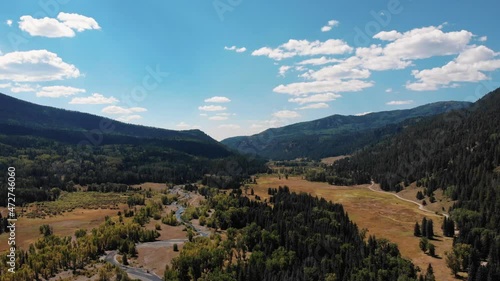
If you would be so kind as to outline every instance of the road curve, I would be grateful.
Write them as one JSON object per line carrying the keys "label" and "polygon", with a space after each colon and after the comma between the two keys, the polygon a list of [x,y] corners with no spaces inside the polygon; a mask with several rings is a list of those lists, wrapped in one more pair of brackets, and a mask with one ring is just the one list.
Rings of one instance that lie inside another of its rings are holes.
{"label": "road curve", "polygon": [[132,275],[134,279],[135,278],[144,281],[162,281],[163,279],[153,273],[149,273],[148,271],[143,269],[126,266],[119,263],[116,259],[117,251],[110,251],[105,257],[105,261],[106,261],[114,265],[119,267],[124,270],[127,274]]}
{"label": "road curve", "polygon": [[404,201],[412,203],[419,206],[419,210],[426,212],[433,215],[434,216],[439,217],[443,216],[447,218],[449,217],[449,215],[444,213],[441,214],[443,215],[439,215],[434,212],[427,209],[421,204],[417,202],[407,199],[406,199],[395,193],[391,192],[384,191],[382,190],[378,190],[374,189],[374,187],[375,183],[372,181],[371,185],[368,187],[371,191],[380,193],[389,194],[396,197],[401,200]]}

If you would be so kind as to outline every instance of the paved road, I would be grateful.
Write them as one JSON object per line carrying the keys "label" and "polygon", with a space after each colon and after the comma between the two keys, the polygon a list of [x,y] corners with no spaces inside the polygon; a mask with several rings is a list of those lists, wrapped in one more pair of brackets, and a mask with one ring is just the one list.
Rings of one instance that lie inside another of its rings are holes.
{"label": "paved road", "polygon": [[210,232],[208,232],[202,231],[193,226],[190,222],[186,222],[182,220],[182,215],[185,211],[185,209],[183,206],[177,205],[177,202],[174,202],[173,205],[178,207],[178,209],[175,214],[177,221],[184,224],[189,226],[189,227],[193,228],[196,233],[197,233],[202,237],[208,237],[210,236]]}
{"label": "paved road", "polygon": [[133,278],[135,278],[144,281],[162,281],[162,278],[161,278],[155,274],[150,273],[146,270],[122,265],[116,259],[117,251],[112,251],[106,255],[105,258],[106,261],[121,268],[122,269]]}
{"label": "paved road", "polygon": [[[150,273],[146,270],[123,265],[116,260],[117,251],[112,251],[105,256],[106,261],[121,268],[130,275],[134,278],[139,279],[143,281],[162,281],[162,278],[153,273]],[[179,244],[184,243],[188,241],[188,239],[172,239],[168,240],[150,242],[136,244],[136,248],[157,248],[165,246],[172,246],[175,244]],[[194,229],[195,232],[199,235],[203,237],[209,237],[211,232],[205,232],[198,229],[193,226],[190,222],[186,222],[182,220],[182,215],[185,211],[185,208],[176,202],[175,201],[172,205],[177,207],[178,209],[175,214],[177,221],[186,225]],[[170,192],[177,193],[182,193],[181,199],[190,199],[190,194],[182,191],[183,185],[179,185],[174,187],[174,189]]]}

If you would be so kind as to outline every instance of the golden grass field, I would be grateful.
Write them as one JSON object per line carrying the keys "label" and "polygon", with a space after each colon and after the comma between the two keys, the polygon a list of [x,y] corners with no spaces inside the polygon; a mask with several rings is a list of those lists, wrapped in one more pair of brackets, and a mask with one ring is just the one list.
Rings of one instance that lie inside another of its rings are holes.
{"label": "golden grass field", "polygon": [[[446,266],[444,256],[444,251],[450,251],[452,247],[452,239],[444,237],[440,228],[443,218],[439,216],[419,210],[417,205],[399,199],[391,194],[376,192],[368,189],[368,185],[346,187],[330,185],[326,183],[309,182],[299,177],[291,177],[287,180],[283,178],[279,179],[277,175],[260,175],[257,179],[257,185],[250,185],[254,190],[255,194],[260,196],[263,200],[270,197],[267,193],[269,187],[275,188],[286,185],[294,192],[305,192],[343,205],[349,216],[359,227],[368,229],[368,235],[374,235],[379,238],[385,238],[397,244],[403,256],[410,259],[424,271],[430,262],[433,267],[437,281],[456,280]],[[426,255],[419,249],[419,238],[413,236],[413,230],[416,221],[420,222],[424,216],[433,219],[435,233],[439,236],[432,242],[436,247],[437,258]]]}

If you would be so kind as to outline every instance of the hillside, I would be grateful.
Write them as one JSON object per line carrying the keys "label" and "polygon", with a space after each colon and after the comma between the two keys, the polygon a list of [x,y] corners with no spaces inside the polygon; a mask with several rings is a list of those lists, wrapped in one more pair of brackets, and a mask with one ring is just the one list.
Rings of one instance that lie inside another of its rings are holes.
{"label": "hillside", "polygon": [[[110,183],[135,184],[148,181],[161,182],[182,183],[199,180],[206,174],[217,174],[226,177],[218,183],[223,187],[229,182],[236,181],[241,177],[262,169],[262,162],[248,159],[228,149],[199,130],[175,131],[128,124],[89,114],[37,105],[0,94],[0,169],[6,171],[8,167],[15,167],[18,172],[18,197],[21,202],[30,202],[36,200],[45,200],[51,198],[50,189],[57,188],[64,190],[71,190],[74,184],[86,185],[93,183],[101,184]],[[106,123],[105,128],[113,128],[104,131],[101,122]],[[0,180],[6,182],[2,173]]]}
{"label": "hillside", "polygon": [[500,133],[500,88],[483,97],[470,108],[440,115],[407,128],[392,138],[357,153],[351,157],[338,161],[326,171],[326,178],[330,178],[333,182],[348,180],[357,183],[368,183],[371,178],[380,183],[383,189],[397,191],[416,181],[418,186],[425,186],[425,195],[431,197],[436,189],[442,189],[446,195],[457,201],[450,213],[459,230],[459,234],[455,241],[455,245],[470,245],[465,259],[456,270],[468,272],[470,280],[500,280]]}
{"label": "hillside", "polygon": [[268,159],[279,160],[286,160],[304,157],[315,159],[351,153],[367,145],[375,143],[387,136],[392,135],[401,129],[403,121],[434,115],[450,111],[469,107],[471,103],[450,101],[448,102],[438,102],[406,110],[398,110],[373,113],[362,116],[349,116],[335,115],[312,121],[294,124],[280,128],[269,129],[259,134],[247,137],[236,137],[223,140],[222,143],[243,153],[256,154]]}

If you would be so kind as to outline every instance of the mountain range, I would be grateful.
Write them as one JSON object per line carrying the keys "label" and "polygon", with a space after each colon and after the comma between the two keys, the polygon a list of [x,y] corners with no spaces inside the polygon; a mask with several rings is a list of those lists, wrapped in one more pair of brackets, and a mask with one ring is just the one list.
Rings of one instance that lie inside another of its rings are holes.
{"label": "mountain range", "polygon": [[351,116],[335,115],[312,121],[299,123],[279,128],[273,128],[252,136],[234,137],[223,140],[222,143],[244,154],[255,154],[267,159],[280,160],[287,160],[301,158],[319,159],[326,157],[349,154],[365,146],[376,143],[385,137],[393,135],[401,130],[401,128],[412,123],[418,122],[421,118],[470,107],[472,103],[466,102],[448,101],[444,102],[438,102],[417,107],[412,109],[388,111],[367,114],[362,116]]}

